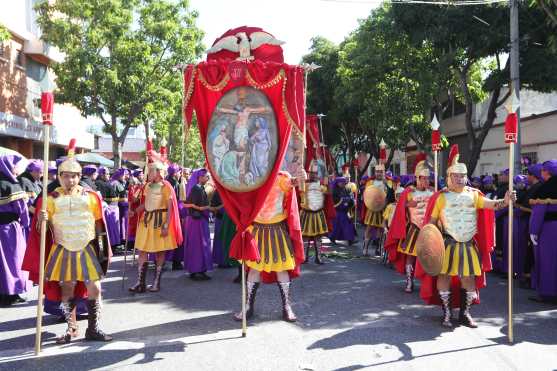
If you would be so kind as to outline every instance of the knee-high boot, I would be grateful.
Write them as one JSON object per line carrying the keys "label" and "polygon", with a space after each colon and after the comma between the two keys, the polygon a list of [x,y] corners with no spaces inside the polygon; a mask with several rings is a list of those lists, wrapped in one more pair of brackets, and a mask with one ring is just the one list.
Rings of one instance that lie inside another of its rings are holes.
{"label": "knee-high boot", "polygon": [[146,279],[148,264],[148,262],[144,262],[141,266],[138,267],[138,279],[137,283],[133,286],[129,288],[130,293],[131,292],[138,293],[144,293],[146,290]]}
{"label": "knee-high boot", "polygon": [[[246,319],[252,318],[254,314],[254,306],[256,294],[260,284],[259,282],[255,282],[247,281],[247,285],[246,289],[247,293],[246,300]],[[242,320],[242,311],[235,314],[234,317],[235,320],[240,321]]]}
{"label": "knee-high boot", "polygon": [[160,291],[160,286],[162,273],[163,269],[163,265],[157,265],[156,267],[156,271],[153,283],[148,289],[151,292],[156,292]]}
{"label": "knee-high boot", "polygon": [[316,237],[314,241],[315,253],[315,263],[320,265],[324,264],[322,260],[321,259],[320,252],[321,244],[321,240],[320,242],[321,237]]}
{"label": "knee-high boot", "polygon": [[439,291],[440,298],[441,298],[443,313],[443,320],[442,325],[446,327],[453,327],[451,320],[452,313],[451,312],[451,299],[450,301],[451,292],[449,291]]}
{"label": "knee-high boot", "polygon": [[60,307],[64,319],[67,324],[67,328],[65,333],[57,338],[56,341],[57,344],[65,344],[70,343],[71,339],[76,337],[78,333],[77,324],[74,320],[72,313],[76,306],[74,299],[70,299],[69,301],[65,302],[61,302]]}
{"label": "knee-high boot", "polygon": [[277,282],[281,294],[282,304],[282,315],[284,321],[290,322],[294,322],[298,320],[292,309],[290,301],[290,290],[291,282]]}
{"label": "knee-high boot", "polygon": [[414,286],[413,275],[413,265],[411,264],[406,264],[406,283],[405,292],[408,293],[412,293],[413,291]]}
{"label": "knee-high boot", "polygon": [[472,317],[470,313],[470,309],[473,303],[476,298],[476,292],[472,291],[471,292],[461,289],[460,311],[459,316],[459,322],[463,325],[472,328],[477,328],[478,326]]}
{"label": "knee-high boot", "polygon": [[92,299],[87,301],[88,313],[88,327],[85,335],[85,339],[89,341],[100,341],[107,342],[113,340],[112,336],[106,334],[101,330],[99,326],[101,305],[99,299]]}

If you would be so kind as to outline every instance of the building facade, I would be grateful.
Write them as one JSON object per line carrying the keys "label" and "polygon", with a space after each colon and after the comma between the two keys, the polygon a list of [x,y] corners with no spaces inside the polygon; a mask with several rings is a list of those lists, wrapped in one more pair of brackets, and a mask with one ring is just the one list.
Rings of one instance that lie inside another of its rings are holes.
{"label": "building facade", "polygon": [[[0,146],[15,150],[29,158],[42,158],[43,148],[43,128],[41,122],[40,98],[41,92],[55,90],[55,77],[49,65],[63,60],[63,54],[40,39],[40,30],[36,22],[36,14],[33,8],[38,0],[18,0],[2,6],[0,13],[0,23],[6,27],[11,35],[10,39],[0,44]],[[94,149],[94,136],[87,131],[87,122],[76,108],[70,105],[55,104],[53,114],[54,124],[50,137],[51,150],[50,157],[55,158],[64,154],[66,146],[71,138],[76,138],[79,151]]]}

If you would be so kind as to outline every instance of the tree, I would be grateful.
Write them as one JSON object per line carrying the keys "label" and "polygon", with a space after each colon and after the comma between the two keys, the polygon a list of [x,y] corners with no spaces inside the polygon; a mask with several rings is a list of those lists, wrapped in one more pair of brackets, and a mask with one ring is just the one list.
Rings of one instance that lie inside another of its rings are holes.
{"label": "tree", "polygon": [[4,25],[0,24],[0,42],[2,42],[10,39],[10,33]]}
{"label": "tree", "polygon": [[[474,172],[484,141],[496,118],[496,111],[506,100],[509,93],[502,95],[503,88],[509,84],[509,59],[503,66],[501,62],[503,56],[509,52],[509,9],[502,5],[457,6],[417,5],[393,5],[394,19],[402,31],[409,35],[414,45],[419,46],[429,42],[447,66],[451,74],[444,82],[447,89],[458,90],[452,95],[464,106],[469,154],[467,161],[469,174]],[[543,15],[539,9],[529,8],[523,5],[520,8],[520,21],[521,85],[534,90],[547,91],[555,87],[557,69],[556,56],[546,47],[538,46],[548,44],[548,30],[544,27]],[[472,113],[473,105],[489,96],[488,112],[485,119],[476,124],[472,122]],[[485,63],[491,58],[492,63]]]}
{"label": "tree", "polygon": [[[176,82],[182,78],[171,70],[177,63],[190,63],[200,56],[203,49],[201,43],[202,33],[195,25],[197,14],[189,9],[187,0],[58,0],[54,2],[45,1],[36,6],[39,14],[38,22],[43,32],[43,39],[59,48],[65,55],[65,61],[52,67],[57,75],[58,99],[76,106],[84,116],[96,116],[101,119],[106,131],[112,136],[115,166],[121,166],[122,146],[130,128],[145,122],[147,113],[153,113],[152,108],[174,110],[167,103],[176,104],[176,100],[168,97],[176,93]],[[159,117],[169,114],[166,112],[159,112]]]}

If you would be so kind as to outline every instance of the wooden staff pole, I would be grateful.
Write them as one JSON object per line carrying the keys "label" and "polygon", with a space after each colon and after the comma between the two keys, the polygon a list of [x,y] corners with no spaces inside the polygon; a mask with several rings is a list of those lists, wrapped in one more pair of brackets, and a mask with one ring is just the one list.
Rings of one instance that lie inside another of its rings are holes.
{"label": "wooden staff pole", "polygon": [[[508,256],[508,334],[508,339],[509,343],[513,343],[514,339],[513,328],[513,210],[514,205],[512,201],[508,205]],[[513,183],[514,175],[514,147],[515,145],[512,141],[509,145],[509,192],[512,194],[514,187]]]}
{"label": "wooden staff pole", "polygon": [[247,335],[247,327],[246,306],[246,280],[245,267],[245,263],[246,262],[242,261],[242,272],[241,276],[242,280],[242,337],[246,337]]}
{"label": "wooden staff pole", "polygon": [[[47,220],[42,220],[40,228],[40,248],[39,271],[39,282],[37,308],[36,332],[35,343],[35,355],[39,355],[41,351],[41,340],[42,324],[43,306],[44,276],[45,254]],[[46,211],[47,202],[48,172],[49,150],[50,125],[47,124],[43,126],[44,131],[43,146],[43,165],[42,198],[42,203],[40,212],[44,214]],[[31,226],[33,229],[35,226]]]}
{"label": "wooden staff pole", "polygon": [[438,151],[434,151],[434,189],[436,193],[438,190]]}

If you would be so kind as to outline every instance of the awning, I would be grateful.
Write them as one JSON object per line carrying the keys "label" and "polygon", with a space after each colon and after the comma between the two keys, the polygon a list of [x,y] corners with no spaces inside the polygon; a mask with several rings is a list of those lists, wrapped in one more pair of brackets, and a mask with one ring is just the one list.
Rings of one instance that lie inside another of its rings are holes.
{"label": "awning", "polygon": [[87,153],[78,154],[74,157],[80,162],[94,164],[112,168],[114,167],[114,163],[113,161],[108,159],[103,156],[96,153],[89,152]]}

